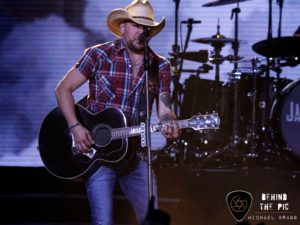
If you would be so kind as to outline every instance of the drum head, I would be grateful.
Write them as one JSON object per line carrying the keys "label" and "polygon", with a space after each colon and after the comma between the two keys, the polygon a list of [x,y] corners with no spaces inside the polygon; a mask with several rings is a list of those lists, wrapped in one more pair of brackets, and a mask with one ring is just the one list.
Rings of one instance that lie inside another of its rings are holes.
{"label": "drum head", "polygon": [[300,160],[300,80],[292,82],[288,85],[282,90],[282,94],[277,97],[272,106],[271,116],[273,121],[275,120],[275,124],[277,124],[277,128],[274,129],[279,129],[278,135],[275,137],[281,139],[283,145],[285,145],[281,147],[286,147],[290,149],[295,156]]}

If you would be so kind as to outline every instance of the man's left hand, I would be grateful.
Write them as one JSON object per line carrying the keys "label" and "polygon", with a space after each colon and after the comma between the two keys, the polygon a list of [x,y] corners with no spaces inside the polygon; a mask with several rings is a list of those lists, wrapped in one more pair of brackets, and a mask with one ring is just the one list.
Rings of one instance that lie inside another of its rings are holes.
{"label": "man's left hand", "polygon": [[167,122],[163,122],[163,126],[161,132],[163,135],[165,137],[169,139],[175,139],[179,137],[181,132],[176,121],[169,121]]}

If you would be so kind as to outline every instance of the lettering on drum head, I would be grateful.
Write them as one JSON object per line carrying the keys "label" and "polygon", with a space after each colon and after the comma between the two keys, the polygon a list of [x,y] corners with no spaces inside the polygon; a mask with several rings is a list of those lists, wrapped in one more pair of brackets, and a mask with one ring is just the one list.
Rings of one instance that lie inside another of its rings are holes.
{"label": "lettering on drum head", "polygon": [[291,101],[290,104],[289,111],[286,115],[286,121],[289,122],[300,122],[300,116],[299,103],[297,103],[293,101]]}

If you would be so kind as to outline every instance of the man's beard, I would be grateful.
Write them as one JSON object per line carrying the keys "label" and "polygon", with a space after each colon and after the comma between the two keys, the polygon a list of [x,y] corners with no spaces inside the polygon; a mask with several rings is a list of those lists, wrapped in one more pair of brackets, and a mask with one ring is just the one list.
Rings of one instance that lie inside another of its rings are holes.
{"label": "man's beard", "polygon": [[135,41],[128,41],[127,43],[127,47],[133,52],[139,54],[143,53],[144,51],[144,46],[142,45],[141,47],[137,47],[133,42]]}

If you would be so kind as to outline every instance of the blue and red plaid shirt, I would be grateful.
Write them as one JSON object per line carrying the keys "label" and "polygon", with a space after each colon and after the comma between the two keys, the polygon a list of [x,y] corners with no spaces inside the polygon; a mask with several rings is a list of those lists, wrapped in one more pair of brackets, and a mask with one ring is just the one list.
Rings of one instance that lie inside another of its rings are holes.
{"label": "blue and red plaid shirt", "polygon": [[[133,74],[133,67],[124,43],[122,39],[117,39],[117,40],[93,46],[85,50],[84,54],[75,66],[89,81],[89,94],[87,100],[87,109],[94,113],[98,112],[108,107],[115,107],[121,109],[127,117],[135,120],[138,116],[138,107],[141,90],[142,90],[145,76],[143,66],[140,69],[136,77]],[[159,71],[158,80],[158,89],[160,93],[165,92],[170,92],[171,73],[170,64],[168,60],[156,54],[150,49],[149,54],[150,62],[157,58]]]}

